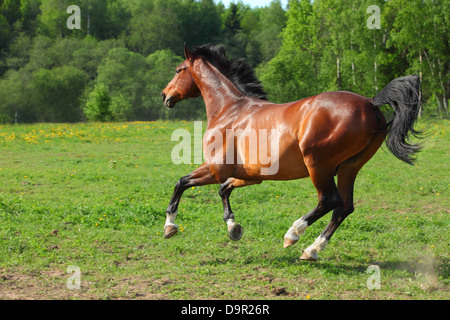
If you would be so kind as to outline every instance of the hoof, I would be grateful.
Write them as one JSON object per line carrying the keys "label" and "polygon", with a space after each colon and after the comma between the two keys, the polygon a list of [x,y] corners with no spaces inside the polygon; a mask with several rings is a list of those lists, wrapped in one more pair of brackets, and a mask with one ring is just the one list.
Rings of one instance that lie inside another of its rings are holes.
{"label": "hoof", "polygon": [[236,223],[233,223],[229,229],[228,232],[228,234],[231,240],[236,241],[240,240],[242,237],[243,233],[243,229],[240,224]]}
{"label": "hoof", "polygon": [[305,251],[304,251],[301,257],[300,256],[300,260],[312,261],[316,261],[318,260],[318,256],[317,254],[313,254],[311,255]]}
{"label": "hoof", "polygon": [[174,236],[178,231],[178,227],[175,225],[169,225],[164,228],[164,239],[168,239]]}
{"label": "hoof", "polygon": [[298,240],[299,239],[295,240],[288,238],[284,238],[284,248],[287,248],[295,244]]}

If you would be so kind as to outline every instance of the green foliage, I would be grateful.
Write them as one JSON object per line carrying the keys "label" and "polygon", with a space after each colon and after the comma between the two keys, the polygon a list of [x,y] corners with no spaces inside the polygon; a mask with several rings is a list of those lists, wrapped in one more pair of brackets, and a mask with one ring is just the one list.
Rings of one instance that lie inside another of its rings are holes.
{"label": "green foliage", "polygon": [[2,53],[7,47],[9,42],[10,36],[10,28],[7,19],[2,15],[0,15],[0,53]]}
{"label": "green foliage", "polygon": [[37,104],[36,108],[39,112],[38,120],[45,122],[53,122],[58,121],[67,122],[71,122],[75,119],[79,119],[81,114],[79,98],[83,92],[87,81],[87,76],[85,72],[73,66],[64,66],[51,69],[39,69],[33,75],[32,86],[36,95],[35,98]]}
{"label": "green foliage", "polygon": [[[221,30],[222,26],[219,8],[215,5],[213,0],[205,0],[199,1],[190,0],[186,1],[182,1],[181,5],[184,10],[179,18],[179,23],[181,23],[181,36],[183,40],[190,45],[200,45],[206,43],[214,43],[221,42],[223,38]],[[175,48],[171,48],[173,52],[183,55],[182,47],[177,44]]]}
{"label": "green foliage", "polygon": [[20,19],[21,15],[20,9],[21,3],[21,1],[13,0],[2,0],[0,6],[0,14],[7,20],[9,24],[13,24]]}
{"label": "green foliage", "polygon": [[[2,0],[0,4],[0,111],[4,121],[30,122],[41,121],[83,121],[88,116],[83,113],[90,94],[99,83],[106,85],[111,99],[110,111],[117,110],[113,120],[198,119],[206,117],[201,99],[184,101],[172,110],[165,109],[161,102],[160,93],[173,76],[175,66],[183,60],[183,42],[191,46],[207,43],[226,44],[228,56],[243,57],[255,68],[273,102],[284,102],[296,100],[330,90],[345,90],[372,97],[395,77],[416,73],[422,77],[424,106],[434,110],[423,110],[422,115],[448,116],[450,50],[448,41],[449,5],[447,1],[417,0],[412,1],[352,0],[290,0],[286,11],[279,0],[273,0],[269,6],[252,8],[242,2],[232,3],[228,7],[210,0],[80,0],[76,3],[81,9],[81,30],[69,30],[65,24],[71,13],[67,13],[67,7],[73,3],[67,0]],[[381,8],[381,29],[369,30],[366,25],[369,14],[367,8],[374,4]],[[68,105],[55,106],[66,102],[64,96],[73,98]],[[42,76],[49,76],[50,83],[46,86]],[[68,88],[67,94],[57,93]],[[67,81],[75,81],[70,87]]]}
{"label": "green foliage", "polygon": [[4,98],[0,105],[0,113],[6,114],[12,119],[18,116],[17,121],[22,122],[36,121],[43,122],[72,122],[81,118],[80,99],[87,82],[87,76],[85,72],[73,66],[63,66],[50,69],[40,68],[32,72],[27,71],[22,68],[18,71],[10,69],[0,83],[0,92]]}
{"label": "green foliage", "polygon": [[[113,112],[110,118],[92,119],[101,121],[120,120],[133,120],[146,119],[155,120],[160,118],[171,119],[201,119],[204,112],[204,107],[200,106],[197,100],[186,101],[177,108],[170,112],[161,106],[161,100],[160,93],[167,83],[170,81],[174,74],[175,67],[184,61],[169,50],[162,50],[154,52],[146,58],[140,54],[128,50],[126,47],[112,48],[107,54],[98,68],[98,75],[94,83],[105,85],[111,98],[111,107],[110,111]],[[112,110],[117,110],[117,114]],[[93,91],[97,90],[95,86]]]}
{"label": "green foliage", "polygon": [[395,12],[396,17],[391,34],[393,39],[388,44],[399,51],[399,53],[405,57],[409,64],[408,72],[414,72],[422,76],[424,95],[428,98],[434,97],[436,104],[438,113],[446,113],[449,111],[448,106],[450,76],[449,70],[450,64],[450,48],[448,24],[450,21],[450,6],[448,1],[415,1],[396,1],[388,4],[387,8]]}
{"label": "green foliage", "polygon": [[[9,70],[4,76],[4,77],[0,82],[0,95],[2,99],[0,103],[0,114],[2,114],[3,122],[9,122],[14,118],[16,114],[27,108],[27,114],[32,117],[35,117],[35,112],[29,110],[30,96],[29,84],[30,82],[30,75],[21,71]],[[17,120],[24,121],[23,119],[19,119]]]}
{"label": "green foliage", "polygon": [[180,4],[181,0],[158,0],[148,1],[140,0],[136,2],[135,6],[132,10],[132,17],[130,23],[130,34],[127,38],[127,44],[132,50],[141,52],[142,54],[147,55],[155,51],[168,48],[181,54],[183,39],[180,28],[180,20],[183,13],[183,8]]}
{"label": "green foliage", "polygon": [[80,0],[75,3],[80,8],[81,18],[81,30],[71,30],[67,28],[66,21],[71,14],[66,11],[68,7],[74,3],[67,0],[47,0],[42,2],[40,8],[41,12],[38,17],[39,24],[38,31],[42,34],[52,37],[64,36],[77,37],[83,37],[87,35],[91,35],[100,40],[117,37],[121,35],[125,30],[131,18],[128,8],[122,0]]}
{"label": "green foliage", "polygon": [[112,112],[110,107],[111,103],[111,98],[107,86],[102,83],[98,83],[94,88],[89,95],[84,112],[89,120],[94,121],[109,121],[113,120]]}
{"label": "green foliage", "polygon": [[[282,46],[276,57],[268,62],[259,66],[258,73],[266,87],[270,98],[281,103],[317,94],[324,91],[335,90],[345,90],[372,97],[390,81],[396,77],[414,73],[420,74],[423,81],[423,97],[425,101],[436,95],[436,102],[441,113],[448,112],[449,79],[448,66],[450,62],[447,23],[449,16],[448,4],[444,1],[344,1],[329,0],[301,1],[291,0],[289,4],[286,28],[281,32]],[[366,10],[371,5],[379,5],[381,12],[381,29],[369,29],[365,24],[370,15]]]}
{"label": "green foliage", "polygon": [[126,98],[121,94],[114,96],[111,99],[110,109],[114,120],[117,121],[124,121],[128,119],[129,119],[131,111],[132,111],[132,106]]}
{"label": "green foliage", "polygon": [[281,40],[278,36],[285,25],[285,12],[279,0],[274,0],[268,7],[251,9],[249,6],[239,2],[237,4],[231,3],[229,8],[223,11],[222,16],[223,25],[222,28],[223,35],[220,41],[227,46],[227,51],[231,56],[242,57],[246,57],[248,63],[256,67],[260,63],[268,61],[274,57],[281,45]]}
{"label": "green foliage", "polygon": [[318,91],[317,84],[318,86],[318,61],[314,54],[316,50],[317,43],[315,42],[317,35],[317,19],[314,14],[312,4],[306,0],[299,2],[291,2],[287,15],[286,28],[282,31],[283,45],[279,53],[271,60],[259,70],[261,78],[271,99],[277,102],[286,102],[300,99],[309,96]]}

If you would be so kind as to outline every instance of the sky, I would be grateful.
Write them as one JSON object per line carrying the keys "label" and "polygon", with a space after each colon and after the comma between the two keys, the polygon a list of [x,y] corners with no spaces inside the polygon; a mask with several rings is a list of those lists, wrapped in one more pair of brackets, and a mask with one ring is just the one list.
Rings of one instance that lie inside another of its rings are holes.
{"label": "sky", "polygon": [[[221,2],[226,6],[224,7],[228,7],[230,3],[234,2],[235,3],[239,2],[237,1],[241,1],[245,4],[247,4],[249,5],[253,8],[258,7],[264,7],[270,4],[272,0],[215,0],[216,3]],[[286,7],[288,0],[281,0],[281,1],[283,8],[287,8]]]}

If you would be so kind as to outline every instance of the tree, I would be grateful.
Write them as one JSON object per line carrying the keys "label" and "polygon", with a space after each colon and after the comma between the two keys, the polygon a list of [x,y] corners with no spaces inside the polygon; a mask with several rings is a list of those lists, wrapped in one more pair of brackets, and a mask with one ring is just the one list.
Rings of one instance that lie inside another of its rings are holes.
{"label": "tree", "polygon": [[21,10],[20,12],[21,5],[20,1],[14,0],[4,0],[0,1],[0,13],[7,21],[11,26],[17,21],[21,18]]}
{"label": "tree", "polygon": [[420,74],[423,82],[424,93],[427,97],[434,96],[437,103],[437,110],[440,114],[448,112],[448,100],[450,89],[450,77],[449,73],[450,63],[450,52],[448,23],[450,22],[450,5],[445,1],[421,1],[417,0],[413,1],[400,1],[393,2],[388,4],[389,8],[396,11],[396,15],[391,34],[393,40],[388,44],[397,49],[400,55],[405,55],[410,65],[407,72]]}
{"label": "tree", "polygon": [[27,33],[29,35],[34,35],[37,26],[36,19],[40,12],[40,6],[41,0],[20,0],[20,7],[21,17],[20,19],[22,31]]}
{"label": "tree", "polygon": [[[221,27],[222,27],[220,15],[218,9],[212,0],[203,0],[199,1],[191,0],[187,0],[182,3],[184,9],[184,13],[180,18],[182,19],[181,38],[189,45],[201,45],[207,43],[214,43],[222,38]],[[178,52],[183,48],[179,45],[180,48],[173,52]]]}
{"label": "tree", "polygon": [[93,121],[111,121],[113,117],[110,106],[111,104],[111,99],[108,88],[104,83],[98,83],[90,93],[84,109],[84,112],[88,120]]}
{"label": "tree", "polygon": [[182,35],[181,24],[183,13],[183,7],[180,0],[154,0],[150,1],[144,0],[137,0],[131,8],[132,17],[130,23],[127,40],[127,44],[133,51],[138,52],[145,56],[160,49],[169,49],[181,55],[183,54],[182,45],[184,41]]}
{"label": "tree", "polygon": [[319,53],[320,51],[318,39],[319,31],[318,15],[314,12],[312,3],[308,1],[289,1],[290,8],[287,12],[287,19],[286,26],[281,34],[282,38],[282,47],[276,56],[257,71],[260,76],[271,99],[278,102],[285,102],[300,99],[318,93],[319,61]]}
{"label": "tree", "polygon": [[9,70],[13,69],[18,70],[23,67],[28,63],[30,55],[30,51],[32,47],[32,39],[23,33],[21,33],[14,39],[10,45],[9,50],[7,54],[5,54],[4,64]]}
{"label": "tree", "polygon": [[225,44],[227,48],[227,53],[231,56],[240,57],[244,57],[246,52],[247,40],[247,36],[243,31],[241,27],[241,19],[242,17],[241,12],[247,9],[240,2],[239,4],[231,3],[229,8],[224,12],[223,17],[223,36],[224,34],[223,44]]}
{"label": "tree", "polygon": [[4,122],[31,122],[36,121],[38,112],[33,108],[34,94],[31,85],[31,74],[23,70],[16,70],[12,69],[7,71],[2,79],[0,79],[0,95],[3,99],[0,99],[0,114]]}
{"label": "tree", "polygon": [[128,105],[132,106],[132,110],[134,111],[142,107],[142,104],[145,99],[145,94],[146,76],[149,69],[145,59],[141,54],[130,51],[123,47],[111,49],[101,63],[97,70],[98,75],[95,81],[97,83],[101,83],[107,86],[109,92],[112,98],[121,95],[126,99]]}
{"label": "tree", "polygon": [[112,116],[111,120],[118,121],[127,121],[132,113],[132,107],[128,99],[127,99],[121,94],[119,94],[111,98],[110,110]]}
{"label": "tree", "polygon": [[66,36],[74,34],[82,35],[83,34],[81,30],[68,30],[66,23],[69,16],[66,11],[71,4],[69,0],[46,0],[48,1],[43,1],[40,7],[41,13],[38,17],[39,24],[38,31],[42,34],[54,38]]}
{"label": "tree", "polygon": [[256,35],[253,31],[250,37],[257,39],[259,45],[259,49],[261,53],[261,58],[263,62],[270,61],[278,52],[281,46],[281,39],[280,34],[286,24],[286,19],[285,15],[286,13],[282,7],[280,0],[273,0],[269,7],[263,8],[261,10],[259,22],[259,31]]}
{"label": "tree", "polygon": [[[280,0],[273,0],[269,6],[253,8],[241,1],[235,2],[226,7],[220,2],[216,5],[214,0],[78,0],[74,3],[67,0],[0,0],[0,112],[2,121],[77,121],[84,118],[82,111],[89,99],[89,94],[101,90],[101,85],[106,86],[110,101],[108,106],[111,120],[199,119],[205,115],[201,99],[187,100],[171,111],[162,107],[159,94],[172,77],[174,67],[183,60],[183,42],[191,46],[207,43],[226,44],[228,56],[243,58],[255,68],[271,100],[278,102],[292,101],[330,90],[345,90],[371,97],[393,78],[413,73],[419,74],[423,84],[423,99],[433,105],[432,109],[443,115],[448,114],[448,97],[450,93],[448,25],[450,21],[450,2],[441,0],[360,0],[290,0],[287,11],[283,9]],[[73,3],[81,8],[81,29],[70,30],[65,23],[70,15],[66,10]],[[381,19],[380,29],[367,28],[368,8],[373,5],[380,7]],[[71,81],[76,87],[69,87]]]}
{"label": "tree", "polygon": [[82,112],[80,105],[80,99],[85,87],[87,83],[87,76],[85,72],[73,66],[64,66],[51,69],[39,69],[33,75],[32,85],[34,90],[35,99],[33,104],[39,115],[37,120],[45,122],[73,122],[81,120]]}
{"label": "tree", "polygon": [[11,35],[10,27],[6,18],[2,15],[0,15],[0,55],[5,52],[5,51],[8,47],[10,39],[10,33]]}
{"label": "tree", "polygon": [[[387,79],[391,80],[389,71],[385,67],[389,60],[385,51],[385,38],[389,30],[384,27],[380,30],[371,30],[367,28],[366,21],[368,17],[366,11],[370,4],[377,1],[345,1],[331,0],[299,1],[291,0],[289,4],[286,26],[281,33],[282,47],[275,57],[268,63],[261,66],[258,71],[269,94],[279,101],[287,101],[287,98],[301,98],[332,90],[342,90],[351,91],[364,95],[373,96]],[[378,5],[383,6],[383,1],[378,1]],[[383,74],[389,74],[388,78]]]}
{"label": "tree", "polygon": [[231,3],[229,8],[227,11],[225,19],[224,26],[226,32],[232,34],[236,34],[241,28],[240,17],[239,8],[237,4],[233,3]]}

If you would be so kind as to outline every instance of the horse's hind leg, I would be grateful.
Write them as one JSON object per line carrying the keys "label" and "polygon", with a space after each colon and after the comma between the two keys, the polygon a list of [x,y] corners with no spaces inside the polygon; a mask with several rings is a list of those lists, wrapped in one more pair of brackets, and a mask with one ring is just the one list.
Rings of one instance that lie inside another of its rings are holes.
{"label": "horse's hind leg", "polygon": [[353,202],[353,188],[355,179],[359,169],[352,168],[345,165],[345,163],[339,168],[338,175],[338,183],[337,187],[342,199],[342,205],[334,209],[331,220],[325,229],[315,241],[312,245],[305,249],[300,259],[303,260],[316,261],[318,258],[318,252],[323,251],[335,230],[336,230],[346,217],[354,211]]}
{"label": "horse's hind leg", "polygon": [[354,210],[353,198],[354,182],[359,171],[366,162],[374,155],[381,145],[384,139],[385,134],[381,132],[373,139],[365,149],[355,156],[347,160],[339,167],[337,179],[337,188],[342,199],[342,206],[334,209],[331,220],[325,229],[312,245],[306,249],[304,251],[300,259],[314,261],[318,259],[318,252],[323,250],[334,233],[347,216],[351,214]]}
{"label": "horse's hind leg", "polygon": [[294,244],[299,240],[299,236],[305,232],[306,228],[330,211],[342,205],[342,201],[334,181],[334,170],[322,167],[308,167],[311,179],[317,190],[319,201],[317,206],[306,215],[295,221],[284,237],[284,247],[286,248]]}
{"label": "horse's hind leg", "polygon": [[229,178],[226,182],[222,184],[219,193],[222,199],[224,212],[224,220],[227,224],[228,228],[228,234],[230,238],[235,241],[240,240],[243,234],[243,229],[240,224],[235,222],[235,218],[234,214],[231,209],[229,198],[233,189],[240,187],[261,183],[261,181],[249,181],[241,180],[233,178]]}

